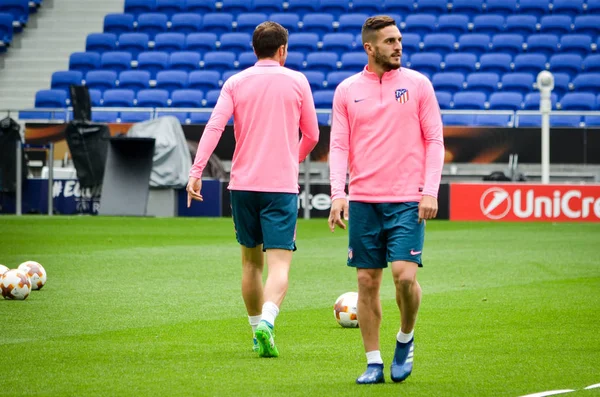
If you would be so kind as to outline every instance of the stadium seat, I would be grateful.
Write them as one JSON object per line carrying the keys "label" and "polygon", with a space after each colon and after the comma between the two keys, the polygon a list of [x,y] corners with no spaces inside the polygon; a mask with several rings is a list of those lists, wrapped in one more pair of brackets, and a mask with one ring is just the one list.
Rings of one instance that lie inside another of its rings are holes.
{"label": "stadium seat", "polygon": [[269,14],[283,11],[283,2],[280,0],[253,0],[253,6],[254,12],[257,12]]}
{"label": "stadium seat", "polygon": [[575,91],[582,93],[596,93],[600,92],[600,73],[579,73],[572,81]]}
{"label": "stadium seat", "polygon": [[29,17],[29,2],[26,0],[3,0],[0,3],[0,13],[5,13],[13,15],[13,24],[14,32],[18,33],[22,31],[23,27],[28,23]]}
{"label": "stadium seat", "polygon": [[442,57],[439,53],[433,52],[424,52],[415,54],[410,58],[410,67],[420,72],[425,73],[431,75],[440,71],[442,61]]}
{"label": "stadium seat", "polygon": [[476,91],[483,92],[487,96],[494,92],[498,90],[498,84],[500,80],[498,74],[494,73],[482,72],[467,74],[466,82],[467,86],[466,88],[470,91]]}
{"label": "stadium seat", "polygon": [[474,125],[476,120],[476,116],[472,114],[444,114],[442,117],[443,124],[453,126],[470,126]]}
{"label": "stadium seat", "polygon": [[79,71],[57,71],[52,74],[51,79],[51,89],[56,90],[62,90],[69,93],[70,85],[82,85],[83,73]]}
{"label": "stadium seat", "polygon": [[220,11],[237,15],[241,13],[250,12],[252,9],[252,2],[245,0],[222,0],[222,7]]}
{"label": "stadium seat", "polygon": [[179,110],[171,105],[171,110],[161,110],[156,112],[156,116],[159,117],[165,117],[169,116],[177,118],[180,123],[183,124],[187,124],[189,117],[189,112]]}
{"label": "stadium seat", "polygon": [[118,35],[123,33],[127,33],[133,31],[135,19],[133,14],[107,14],[104,19],[103,32],[106,33],[112,33]]}
{"label": "stadium seat", "polygon": [[460,109],[481,110],[485,109],[485,104],[487,96],[481,92],[465,91],[454,93],[453,100],[453,109]]}
{"label": "stadium seat", "polygon": [[[60,90],[51,90],[41,90],[36,92],[35,99],[35,108],[65,108],[69,103],[66,91]],[[63,111],[58,113],[40,113],[34,114],[33,118],[45,118],[49,119],[60,118],[64,117]]]}
{"label": "stadium seat", "polygon": [[499,74],[507,73],[511,72],[512,57],[508,54],[500,53],[490,53],[481,55],[479,62],[480,66],[478,71],[485,72],[491,72]]}
{"label": "stadium seat", "polygon": [[[523,106],[524,110],[539,110],[540,106],[540,92],[531,92],[533,93],[526,94],[523,102]],[[551,101],[552,109],[556,109],[556,105],[558,102],[558,98],[555,93],[551,93]]]}
{"label": "stadium seat", "polygon": [[167,15],[160,13],[146,13],[138,16],[137,21],[137,32],[147,34],[152,41],[158,33],[162,33],[166,32],[167,28],[168,19]]}
{"label": "stadium seat", "polygon": [[87,36],[86,41],[86,52],[93,52],[102,53],[106,51],[115,51],[117,44],[117,35],[110,33],[92,33]]}
{"label": "stadium seat", "polygon": [[455,47],[456,40],[455,36],[451,34],[441,33],[433,33],[426,35],[423,39],[423,51],[432,52],[437,52],[442,55],[449,53],[454,51]]}
{"label": "stadium seat", "polygon": [[182,108],[189,108],[202,107],[202,102],[204,98],[203,91],[199,90],[191,89],[182,89],[180,90],[176,90],[172,92],[171,103],[171,107]]}
{"label": "stadium seat", "polygon": [[70,55],[69,62],[69,70],[79,71],[85,74],[90,70],[98,69],[100,66],[100,54],[93,52],[75,52]]}
{"label": "stadium seat", "polygon": [[519,34],[525,36],[531,34],[536,33],[537,29],[537,18],[532,15],[510,15],[506,17],[506,25],[505,32],[509,34]]}
{"label": "stadium seat", "polygon": [[12,42],[13,38],[13,32],[12,15],[7,13],[0,13],[0,52],[5,52],[7,46]]}
{"label": "stadium seat", "polygon": [[435,90],[445,91],[453,94],[463,89],[464,81],[464,76],[462,73],[448,72],[446,73],[437,73],[433,75],[431,80]]}
{"label": "stadium seat", "polygon": [[383,1],[379,0],[352,0],[352,12],[360,13],[364,13],[372,15],[377,15],[383,11]]}
{"label": "stadium seat", "polygon": [[188,85],[188,73],[183,71],[169,70],[164,71],[158,71],[156,78],[156,88],[164,90],[171,92],[177,89],[185,89]]}
{"label": "stadium seat", "polygon": [[586,11],[588,14],[592,14],[596,15],[600,14],[600,0],[587,0],[587,6]]}
{"label": "stadium seat", "polygon": [[186,42],[186,36],[181,33],[158,33],[155,38],[155,42],[154,51],[160,51],[169,53],[177,51],[181,51],[185,48]]}
{"label": "stadium seat", "polygon": [[461,35],[458,40],[458,50],[462,52],[470,52],[478,56],[490,50],[491,41],[489,36],[486,34],[476,34],[469,34]]}
{"label": "stadium seat", "polygon": [[92,89],[96,89],[102,92],[106,91],[108,89],[116,88],[117,73],[113,71],[103,70],[93,70],[88,72],[85,76],[85,84],[88,88]]}
{"label": "stadium seat", "polygon": [[443,14],[448,13],[447,0],[416,0],[416,12],[421,13],[427,13],[435,15]]}
{"label": "stadium seat", "polygon": [[452,96],[453,95],[448,92],[440,91],[436,91],[435,93],[440,109],[449,109],[451,108],[452,100]]}
{"label": "stadium seat", "polygon": [[288,32],[293,33],[297,32],[299,29],[300,18],[297,14],[291,13],[274,13],[268,16],[268,20],[278,23],[288,30]]}
{"label": "stadium seat", "polygon": [[[220,95],[220,89],[215,89],[209,91],[205,93],[204,106],[207,107],[213,107],[215,106]],[[193,117],[193,115],[190,116]]]}
{"label": "stadium seat", "polygon": [[267,14],[255,12],[250,13],[243,13],[238,15],[236,21],[236,32],[247,33],[252,34],[254,31],[257,25],[267,20]]}
{"label": "stadium seat", "polygon": [[142,90],[137,93],[137,107],[167,107],[169,100],[169,93],[167,90],[157,89],[145,89],[147,90]]}
{"label": "stadium seat", "polygon": [[568,34],[562,36],[560,40],[560,53],[566,53],[577,54],[582,56],[586,56],[591,51],[592,45],[592,39],[589,35],[579,34]]}
{"label": "stadium seat", "polygon": [[188,73],[199,69],[200,65],[201,58],[199,54],[195,52],[188,51],[172,52],[169,59],[169,68],[172,70],[176,70],[188,72]]}
{"label": "stadium seat", "polygon": [[219,49],[221,51],[229,51],[239,53],[252,50],[252,46],[251,43],[252,39],[249,33],[226,33],[221,35],[219,40],[220,44]]}
{"label": "stadium seat", "polygon": [[120,88],[118,89],[109,89],[103,92],[103,107],[134,107],[135,93],[133,90]]}
{"label": "stadium seat", "polygon": [[89,90],[90,100],[92,106],[101,106],[102,104],[102,92],[99,91],[94,89],[90,89],[92,90]]}
{"label": "stadium seat", "polygon": [[204,15],[203,20],[203,27],[205,31],[214,33],[220,35],[224,33],[232,32],[233,15],[228,13],[221,13],[215,12],[213,13],[209,13]]}
{"label": "stadium seat", "polygon": [[330,14],[337,20],[340,16],[346,14],[350,12],[350,8],[348,0],[320,0],[319,12]]}
{"label": "stadium seat", "polygon": [[521,53],[523,50],[524,39],[522,35],[518,34],[498,34],[493,36],[492,41],[492,47],[494,51],[499,52],[504,52],[514,56]]}
{"label": "stadium seat", "polygon": [[467,74],[476,71],[477,58],[474,54],[467,52],[458,52],[456,53],[451,53],[446,55],[444,59],[444,72],[458,72],[463,74]]}
{"label": "stadium seat", "polygon": [[469,29],[469,17],[466,15],[453,14],[449,15],[443,15],[439,16],[438,21],[438,30],[441,32],[451,34],[456,36],[467,33]]}
{"label": "stadium seat", "polygon": [[216,11],[216,5],[214,0],[186,0],[186,6],[185,10],[188,12],[195,13],[202,15]]}
{"label": "stadium seat", "polygon": [[319,6],[319,0],[288,0],[288,6],[287,11],[293,13],[297,14],[301,17],[308,13],[313,13],[318,12]]}
{"label": "stadium seat", "polygon": [[[211,112],[191,112],[190,115],[190,122],[193,124],[205,124],[209,121],[211,114]],[[213,107],[214,105],[210,106],[207,107]]]}
{"label": "stadium seat", "polygon": [[180,33],[187,34],[200,32],[202,30],[202,26],[203,20],[202,16],[194,13],[178,13],[173,15],[171,19],[171,23],[170,32],[175,33]]}
{"label": "stadium seat", "polygon": [[415,11],[415,4],[414,0],[384,0],[384,8],[386,11],[386,13],[395,13],[403,15],[405,14],[409,14]]}
{"label": "stadium seat", "polygon": [[337,53],[339,55],[352,51],[354,46],[354,35],[347,33],[328,33],[323,36],[322,43],[322,51],[329,51]]}
{"label": "stadium seat", "polygon": [[[482,15],[478,15],[473,18],[473,31],[476,33],[493,35],[504,32],[505,17],[503,15],[493,14],[484,14]],[[502,3],[506,3],[503,0]]]}
{"label": "stadium seat", "polygon": [[515,57],[513,61],[514,67],[514,72],[530,73],[536,76],[541,71],[546,69],[547,56],[541,54],[520,54]]}
{"label": "stadium seat", "polygon": [[140,53],[137,60],[138,63],[137,70],[144,71],[148,71],[153,80],[158,72],[158,71],[165,70],[168,66],[169,58],[169,54],[162,52],[157,52],[149,51]]}
{"label": "stadium seat", "polygon": [[195,71],[188,74],[188,89],[199,90],[205,92],[216,89],[219,89],[219,83],[221,75],[218,71]]}
{"label": "stadium seat", "polygon": [[571,79],[569,75],[565,73],[554,73],[554,87],[553,92],[560,96],[562,96],[569,91],[570,91],[570,87]]}
{"label": "stadium seat", "polygon": [[571,33],[572,31],[571,29],[572,21],[571,17],[566,15],[548,15],[550,16],[545,16],[540,19],[540,33],[549,33],[561,35]]}
{"label": "stadium seat", "polygon": [[553,0],[552,14],[567,15],[572,17],[583,13],[583,0]]}
{"label": "stadium seat", "polygon": [[474,15],[482,13],[483,0],[452,0],[452,13],[461,13],[469,15]]}
{"label": "stadium seat", "polygon": [[584,117],[584,122],[586,126],[596,127],[600,127],[600,116],[589,116],[589,115]]}
{"label": "stadium seat", "polygon": [[558,54],[550,57],[549,63],[549,68],[552,73],[561,72],[566,73],[572,76],[576,75],[582,71],[583,62],[583,58],[579,55],[573,54]]}
{"label": "stadium seat", "polygon": [[341,61],[342,67],[341,65],[341,70],[347,71],[358,72],[363,70],[368,61],[368,57],[366,53],[361,53],[356,52],[350,53],[342,54]]}
{"label": "stadium seat", "polygon": [[125,0],[124,7],[124,12],[127,13],[132,14],[136,16],[143,13],[148,13],[153,12],[156,8],[156,0]]}
{"label": "stadium seat", "polygon": [[119,118],[122,123],[137,123],[146,121],[152,119],[152,112],[142,111],[125,111],[121,112]]}
{"label": "stadium seat", "polygon": [[508,73],[503,75],[501,79],[502,91],[516,92],[524,95],[531,92],[533,90],[533,86],[535,79],[533,75],[529,73],[521,73],[518,72],[514,73]]}
{"label": "stadium seat", "polygon": [[600,72],[600,54],[591,54],[593,55],[589,55],[584,59],[583,64],[583,68],[585,72]]}
{"label": "stadium seat", "polygon": [[[417,34],[413,33],[403,33],[402,43],[403,45],[403,53],[413,54],[420,51],[421,40],[421,36]],[[355,49],[360,49],[363,53],[364,51],[361,43],[357,40]],[[357,39],[361,35],[357,35]]]}
{"label": "stadium seat", "polygon": [[550,3],[549,0],[519,0],[519,5],[518,12],[522,14],[529,14],[534,15],[537,17],[550,13],[549,6]]}
{"label": "stadium seat", "polygon": [[[304,68],[304,61],[305,57],[304,53],[295,51],[289,51],[287,55],[285,66],[291,69],[298,71]],[[240,67],[241,69],[241,65],[240,63]]]}
{"label": "stadium seat", "polygon": [[313,95],[315,106],[318,109],[331,109],[333,102],[334,90],[319,90],[314,92]]}
{"label": "stadium seat", "polygon": [[317,120],[319,125],[322,126],[326,126],[331,125],[331,113],[318,113],[317,116]]}
{"label": "stadium seat", "polygon": [[215,70],[221,72],[235,68],[235,64],[236,56],[233,52],[221,51],[214,51],[205,53],[202,61],[204,70]]}
{"label": "stadium seat", "polygon": [[324,85],[325,78],[325,74],[323,72],[317,71],[303,71],[303,73],[306,77],[309,83],[312,90],[315,91],[323,89]]}
{"label": "stadium seat", "polygon": [[321,51],[307,54],[306,59],[306,69],[309,70],[322,71],[320,72],[327,73],[337,70],[337,62],[339,58],[337,54],[333,52],[327,52]]}
{"label": "stadium seat", "polygon": [[318,13],[305,14],[302,20],[303,24],[303,31],[307,32],[316,33],[321,37],[328,33],[333,32],[333,18],[332,14]]}
{"label": "stadium seat", "polygon": [[150,84],[150,79],[151,77],[150,72],[141,70],[131,70],[129,71],[124,71],[119,74],[119,85],[118,83],[119,88],[132,90],[136,92],[140,90],[149,88]]}
{"label": "stadium seat", "polygon": [[[515,126],[518,127],[524,128],[529,127],[540,127],[541,125],[541,115],[517,115],[516,120]],[[539,104],[538,107],[539,109]]]}
{"label": "stadium seat", "polygon": [[339,17],[338,26],[338,32],[344,33],[348,33],[357,34],[361,32],[362,26],[367,18],[368,18],[368,14],[359,14],[356,13],[352,14],[344,14]]}
{"label": "stadium seat", "polygon": [[327,75],[326,81],[326,85],[327,89],[333,90],[343,81],[354,74],[353,72],[341,71],[337,72],[332,72]]}
{"label": "stadium seat", "polygon": [[100,64],[100,68],[104,70],[112,70],[118,73],[122,71],[129,70],[131,67],[132,56],[129,52],[119,51],[113,51],[109,52],[102,53]]}
{"label": "stadium seat", "polygon": [[98,109],[99,108],[92,110],[92,121],[99,123],[116,123],[119,119],[120,113],[116,111],[103,111],[106,110],[102,108]]}
{"label": "stadium seat", "polygon": [[581,125],[582,117],[577,115],[565,115],[555,114],[550,116],[550,125],[553,127],[580,127]]}
{"label": "stadium seat", "polygon": [[514,111],[521,110],[522,106],[523,98],[523,94],[516,92],[494,92],[489,97],[489,109],[494,110],[512,110]]}
{"label": "stadium seat", "polygon": [[558,51],[558,46],[559,40],[557,36],[553,34],[533,34],[528,37],[526,42],[527,46],[527,53],[540,53],[548,56],[552,55]]}
{"label": "stadium seat", "polygon": [[517,10],[517,0],[486,0],[486,9],[487,13],[492,14],[496,14],[504,16],[515,14]]}
{"label": "stadium seat", "polygon": [[600,35],[600,15],[577,15],[574,20],[574,33],[588,35],[596,37],[596,36]]}
{"label": "stadium seat", "polygon": [[203,54],[212,51],[216,50],[217,35],[214,33],[209,33],[205,32],[203,33],[196,33],[188,34],[186,38],[186,50],[191,51],[197,52]]}
{"label": "stadium seat", "polygon": [[185,0],[156,0],[156,11],[165,14],[170,18],[174,14],[183,12],[186,8]]}
{"label": "stadium seat", "polygon": [[148,44],[150,39],[148,35],[144,33],[124,33],[119,36],[118,43],[118,49],[121,51],[125,51],[131,53],[133,58],[137,58],[140,53],[148,50]]}
{"label": "stadium seat", "polygon": [[240,72],[239,70],[230,70],[224,72],[221,77],[221,80],[223,84],[232,76]]}
{"label": "stadium seat", "polygon": [[436,23],[436,19],[435,15],[427,14],[410,14],[405,19],[403,33],[414,33],[422,36],[426,34],[433,33],[435,30]]}
{"label": "stadium seat", "polygon": [[297,51],[305,53],[316,51],[318,50],[319,35],[313,33],[293,33],[289,35],[288,44],[288,51]]}
{"label": "stadium seat", "polygon": [[475,116],[474,126],[499,127],[512,127],[512,115],[487,114],[479,114]]}

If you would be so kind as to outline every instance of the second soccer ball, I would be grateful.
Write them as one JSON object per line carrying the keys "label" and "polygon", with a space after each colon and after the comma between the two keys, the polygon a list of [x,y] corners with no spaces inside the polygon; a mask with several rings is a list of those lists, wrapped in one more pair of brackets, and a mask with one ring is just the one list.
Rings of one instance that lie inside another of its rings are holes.
{"label": "second soccer ball", "polygon": [[357,303],[358,299],[358,293],[354,292],[347,292],[338,297],[335,303],[333,313],[338,324],[345,328],[355,328],[359,326],[358,319]]}

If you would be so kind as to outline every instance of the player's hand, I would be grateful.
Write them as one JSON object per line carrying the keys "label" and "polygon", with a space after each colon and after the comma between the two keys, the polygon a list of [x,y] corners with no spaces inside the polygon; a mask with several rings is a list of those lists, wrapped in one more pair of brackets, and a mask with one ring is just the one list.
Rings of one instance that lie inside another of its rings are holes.
{"label": "player's hand", "polygon": [[420,221],[435,218],[437,215],[438,207],[438,203],[436,198],[432,196],[423,195],[418,207],[418,214],[419,218],[418,222],[421,223]]}
{"label": "player's hand", "polygon": [[203,201],[203,198],[201,194],[202,180],[194,177],[190,177],[186,188],[187,194],[187,207],[190,208],[192,200]]}
{"label": "player's hand", "polygon": [[340,198],[333,200],[328,221],[331,232],[334,232],[336,225],[345,230],[346,226],[342,219],[342,215],[344,220],[349,220],[349,205],[348,201],[344,198]]}

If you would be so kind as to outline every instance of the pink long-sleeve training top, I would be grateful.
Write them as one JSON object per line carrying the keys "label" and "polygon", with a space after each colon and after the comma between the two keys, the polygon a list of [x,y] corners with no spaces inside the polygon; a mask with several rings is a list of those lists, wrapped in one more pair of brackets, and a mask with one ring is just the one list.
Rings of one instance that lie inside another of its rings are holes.
{"label": "pink long-sleeve training top", "polygon": [[366,67],[363,71],[346,79],[337,87],[334,97],[329,160],[332,199],[346,198],[345,189],[346,175],[349,168],[349,199],[353,201],[376,202],[395,202],[420,201],[422,195],[437,197],[444,160],[443,128],[439,106],[431,83],[426,77],[415,71],[404,68],[384,73],[381,79]]}
{"label": "pink long-sleeve training top", "polygon": [[[194,163],[189,174],[192,177],[200,178],[210,156],[215,149],[229,119],[234,116],[234,132],[236,144],[232,160],[229,189],[265,192],[299,193],[298,181],[299,165],[313,149],[318,141],[319,131],[313,98],[308,81],[303,74],[280,66],[278,62],[267,60],[260,60],[253,66],[231,77],[224,83],[216,105],[201,137]],[[298,137],[301,130],[303,138]]]}

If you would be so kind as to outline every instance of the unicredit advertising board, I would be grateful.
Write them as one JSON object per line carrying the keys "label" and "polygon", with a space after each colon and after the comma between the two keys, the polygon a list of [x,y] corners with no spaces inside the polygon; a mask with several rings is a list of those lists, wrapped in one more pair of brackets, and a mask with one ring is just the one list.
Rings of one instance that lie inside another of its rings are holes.
{"label": "unicredit advertising board", "polygon": [[600,222],[600,185],[571,185],[557,184],[553,185],[531,184],[488,184],[454,183],[450,186],[450,220],[481,221],[540,221],[563,222]]}

